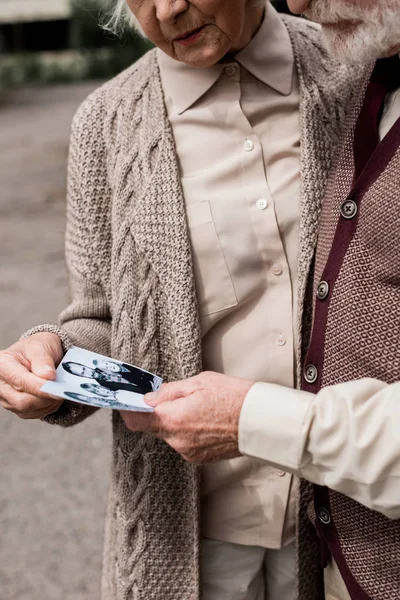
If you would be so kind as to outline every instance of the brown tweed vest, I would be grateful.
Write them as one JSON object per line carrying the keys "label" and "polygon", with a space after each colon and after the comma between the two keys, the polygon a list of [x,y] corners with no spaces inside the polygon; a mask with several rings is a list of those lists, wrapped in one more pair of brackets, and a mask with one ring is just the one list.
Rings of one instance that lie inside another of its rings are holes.
{"label": "brown tweed vest", "polygon": [[[315,392],[323,387],[365,377],[375,378],[390,383],[400,380],[400,252],[400,120],[377,148],[355,184],[354,135],[356,123],[367,84],[366,80],[352,106],[347,138],[328,185],[322,212],[316,258],[314,289],[314,321],[310,345],[304,368],[304,390]],[[321,540],[323,562],[332,554],[337,563],[353,600],[394,600],[400,598],[400,521],[392,521],[345,496],[315,485],[312,515]],[[310,484],[304,484],[302,507],[310,500]]]}

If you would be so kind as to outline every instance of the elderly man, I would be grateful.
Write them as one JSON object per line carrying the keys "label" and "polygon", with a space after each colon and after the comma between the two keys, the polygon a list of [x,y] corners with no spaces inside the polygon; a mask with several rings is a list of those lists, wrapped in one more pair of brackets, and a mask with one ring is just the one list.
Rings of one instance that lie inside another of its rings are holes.
{"label": "elderly man", "polygon": [[[164,387],[160,393],[147,398],[157,408],[155,416],[139,421],[124,416],[130,427],[154,431],[190,460],[201,464],[241,454],[265,460],[275,467],[298,474],[314,484],[303,482],[301,492],[299,541],[300,563],[300,599],[315,600],[325,597],[330,600],[393,600],[400,597],[400,263],[398,250],[400,243],[400,0],[290,0],[291,8],[321,22],[329,49],[341,60],[368,63],[367,73],[351,106],[346,133],[329,182],[320,222],[314,280],[313,321],[311,332],[306,309],[303,330],[304,359],[301,377],[302,391],[289,390],[271,384],[231,379],[211,373]],[[316,532],[321,546],[320,557],[325,568],[325,593],[320,573]]]}
{"label": "elderly man", "polygon": [[[263,0],[118,0],[114,16],[133,20],[158,48],[89,98],[75,116],[71,141],[68,193],[67,255],[73,300],[61,317],[61,327],[44,325],[0,355],[0,400],[4,407],[26,418],[42,418],[69,427],[93,414],[89,406],[51,399],[40,391],[44,379],[54,377],[54,367],[71,343],[134,364],[174,382],[207,369],[293,388],[298,315],[306,285],[307,265],[313,255],[317,220],[327,176],[358,72],[331,59],[321,43],[319,28],[305,20],[280,16]],[[131,433],[117,411],[113,416],[114,446],[110,502],[107,516],[103,589],[104,600],[197,600],[292,600],[295,595],[295,480],[286,472],[248,455],[205,466],[200,473],[154,436]]]}

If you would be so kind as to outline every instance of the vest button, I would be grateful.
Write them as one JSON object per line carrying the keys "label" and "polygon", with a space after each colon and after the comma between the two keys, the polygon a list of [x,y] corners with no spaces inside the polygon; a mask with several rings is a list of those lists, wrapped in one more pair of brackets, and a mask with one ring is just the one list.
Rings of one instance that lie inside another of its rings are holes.
{"label": "vest button", "polygon": [[305,379],[307,383],[311,384],[315,383],[318,377],[318,372],[317,368],[313,365],[307,365],[305,369],[304,376]]}
{"label": "vest button", "polygon": [[357,215],[358,209],[357,205],[353,200],[349,199],[342,203],[341,208],[341,213],[342,217],[348,220],[352,219]]}
{"label": "vest button", "polygon": [[318,286],[317,291],[317,296],[319,300],[325,300],[329,293],[329,284],[325,281],[321,281]]}
{"label": "vest button", "polygon": [[331,517],[329,512],[326,508],[322,507],[321,507],[317,509],[317,516],[318,518],[323,524],[328,525],[331,521]]}

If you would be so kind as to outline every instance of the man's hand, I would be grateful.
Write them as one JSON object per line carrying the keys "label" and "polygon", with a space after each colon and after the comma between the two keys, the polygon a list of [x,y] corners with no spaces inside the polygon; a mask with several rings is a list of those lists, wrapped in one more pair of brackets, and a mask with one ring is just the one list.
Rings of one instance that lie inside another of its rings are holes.
{"label": "man's hand", "polygon": [[58,336],[52,333],[39,333],[18,342],[6,350],[0,352],[0,404],[6,409],[16,414],[22,419],[37,419],[42,418],[56,411],[62,403],[62,401],[40,391],[45,382],[56,378],[56,367],[62,359],[63,354],[61,342]]}
{"label": "man's hand", "polygon": [[238,448],[238,424],[243,401],[254,382],[210,372],[204,372],[198,376],[182,381],[162,385],[159,391],[145,396],[145,401],[156,409],[152,414],[128,412],[121,412],[127,427],[134,431],[148,432],[163,439],[183,457],[186,461],[197,464],[211,463],[240,456]]}

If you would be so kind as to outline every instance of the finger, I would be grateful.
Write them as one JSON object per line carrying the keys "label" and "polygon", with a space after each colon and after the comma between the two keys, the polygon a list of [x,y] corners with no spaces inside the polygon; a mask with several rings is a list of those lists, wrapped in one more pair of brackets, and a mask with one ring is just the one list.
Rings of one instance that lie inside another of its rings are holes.
{"label": "finger", "polygon": [[36,375],[30,372],[27,367],[21,364],[15,357],[11,356],[7,361],[3,361],[0,372],[1,380],[9,385],[17,391],[22,393],[26,393],[40,397],[44,397],[44,393],[40,391],[44,383],[44,380]]}
{"label": "finger", "polygon": [[18,392],[13,388],[7,384],[2,384],[0,388],[0,403],[5,409],[17,414],[23,418],[39,418],[53,412],[62,404],[62,400],[49,397],[43,399],[26,393],[22,393]]}
{"label": "finger", "polygon": [[163,384],[160,388],[158,392],[153,392],[145,395],[144,399],[147,404],[153,407],[155,407],[164,402],[171,402],[190,395],[199,389],[198,376],[184,380]]}
{"label": "finger", "polygon": [[145,413],[130,411],[119,411],[126,425],[131,431],[138,432],[151,433],[155,435],[162,435],[162,430],[161,423],[159,417],[156,413]]}
{"label": "finger", "polygon": [[28,349],[27,354],[28,359],[30,359],[31,368],[31,372],[35,375],[43,379],[52,380],[56,379],[56,372],[55,361],[47,345],[40,343],[35,343],[32,347],[32,349]]}
{"label": "finger", "polygon": [[32,407],[32,410],[44,409],[58,403],[62,403],[59,397],[56,397],[45,394],[41,397],[22,392],[18,392],[8,384],[2,383],[0,387],[0,402],[4,407],[17,408],[22,407],[22,411],[25,406],[28,410]]}

